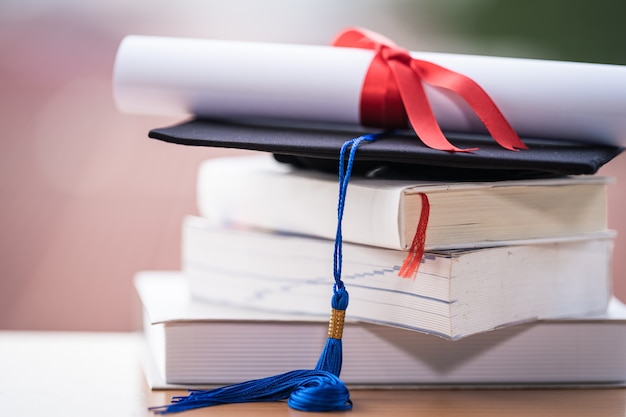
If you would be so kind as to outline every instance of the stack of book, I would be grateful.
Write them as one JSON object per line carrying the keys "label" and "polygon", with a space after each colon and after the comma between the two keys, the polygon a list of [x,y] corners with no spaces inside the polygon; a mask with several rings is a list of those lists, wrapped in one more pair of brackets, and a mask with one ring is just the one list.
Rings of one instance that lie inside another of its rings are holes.
{"label": "stack of book", "polygon": [[[611,267],[614,233],[607,228],[607,179],[593,174],[626,146],[626,67],[617,66],[403,51],[379,38],[332,46],[269,44],[129,35],[120,45],[113,74],[117,106],[124,112],[194,117],[173,126],[150,130],[149,137],[177,144],[248,149],[267,152],[256,156],[207,160],[198,170],[198,215],[182,219],[182,266],[179,271],[143,271],[135,279],[144,308],[152,387],[223,385],[315,366],[326,337],[334,277],[339,186],[336,172],[341,145],[378,125],[381,138],[358,148],[343,213],[342,278],[351,297],[343,337],[344,364],[341,378],[350,385],[483,386],[622,384],[626,381],[626,311],[611,293]],[[404,273],[405,258],[421,249],[416,272]],[[385,54],[361,47],[374,43],[396,52]],[[407,116],[411,127],[422,134],[403,130]],[[352,28],[340,35],[355,40]]]}
{"label": "stack of book", "polygon": [[[343,233],[343,279],[351,296],[344,339],[343,381],[351,385],[490,386],[549,384],[553,385],[620,384],[626,381],[626,308],[611,295],[611,263],[614,233],[607,229],[607,178],[596,176],[573,176],[560,178],[485,182],[432,182],[352,177],[347,195]],[[197,187],[199,216],[188,216],[182,221],[182,271],[142,271],[135,280],[145,311],[144,326],[152,359],[149,374],[152,387],[221,385],[314,366],[325,340],[333,281],[332,259],[336,221],[337,180],[333,174],[297,168],[264,155],[206,160],[199,169]],[[426,237],[426,251],[415,277],[397,276],[412,240],[420,210],[420,193],[427,194],[431,208]]]}

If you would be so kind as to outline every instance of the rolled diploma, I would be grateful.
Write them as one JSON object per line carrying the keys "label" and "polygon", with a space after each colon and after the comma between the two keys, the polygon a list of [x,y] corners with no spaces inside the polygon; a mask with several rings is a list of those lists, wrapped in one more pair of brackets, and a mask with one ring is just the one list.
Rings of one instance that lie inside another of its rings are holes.
{"label": "rolled diploma", "polygon": [[[231,41],[130,35],[123,40],[119,47],[114,69],[114,94],[117,106],[122,112],[173,116],[192,115],[216,118],[360,126],[359,107],[362,84],[374,53],[370,50],[327,46]],[[411,52],[412,57],[429,61],[470,77],[488,93],[520,136],[599,143],[626,146],[626,66],[424,52]],[[484,127],[472,110],[459,96],[426,85],[428,98],[442,130],[471,133],[485,133]]]}

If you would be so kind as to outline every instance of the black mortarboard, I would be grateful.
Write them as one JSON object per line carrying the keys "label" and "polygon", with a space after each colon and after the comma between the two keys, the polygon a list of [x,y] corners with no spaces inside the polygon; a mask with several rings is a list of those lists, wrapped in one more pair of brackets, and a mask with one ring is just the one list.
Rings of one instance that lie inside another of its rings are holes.
{"label": "black mortarboard", "polygon": [[[385,134],[379,140],[361,146],[356,155],[355,173],[384,168],[387,173],[426,179],[467,180],[493,180],[585,174],[594,174],[603,165],[618,155],[623,149],[608,145],[591,145],[562,140],[544,140],[532,138],[523,138],[529,150],[511,151],[503,148],[486,135],[447,133],[446,137],[455,145],[462,148],[479,148],[474,152],[452,152],[436,150],[425,146],[412,131],[398,131]],[[358,130],[326,129],[245,124],[203,119],[192,119],[172,126],[154,129],[148,133],[151,138],[179,144],[255,150],[273,153],[278,160],[320,170],[336,170],[340,147],[347,141],[364,133]]]}

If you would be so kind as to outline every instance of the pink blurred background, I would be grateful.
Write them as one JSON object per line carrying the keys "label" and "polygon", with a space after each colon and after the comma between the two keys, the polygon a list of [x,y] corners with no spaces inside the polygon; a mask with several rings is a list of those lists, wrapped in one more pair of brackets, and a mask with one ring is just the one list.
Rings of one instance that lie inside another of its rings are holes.
{"label": "pink blurred background", "polygon": [[[34,1],[6,0],[0,2],[0,178],[0,329],[128,331],[138,329],[139,309],[132,286],[133,274],[144,269],[179,269],[180,228],[183,215],[195,213],[195,175],[199,163],[207,158],[248,152],[174,146],[147,139],[148,129],[178,121],[168,118],[121,115],[112,103],[111,74],[116,49],[122,37],[129,33],[324,44],[339,30],[350,25],[364,26],[385,34],[409,49],[519,56],[618,63],[626,63],[622,23],[611,24],[611,19],[624,15],[624,6],[598,1],[589,12],[570,2],[561,2],[567,9],[530,0],[523,9],[511,10],[476,0],[448,2],[446,8],[436,1],[277,1],[144,1],[73,2],[69,0]],[[619,157],[601,171],[618,179],[610,191],[610,226],[619,232],[614,270],[615,293],[626,301],[626,221],[622,214],[626,205],[626,157]],[[598,27],[581,26],[578,21],[587,19]]]}

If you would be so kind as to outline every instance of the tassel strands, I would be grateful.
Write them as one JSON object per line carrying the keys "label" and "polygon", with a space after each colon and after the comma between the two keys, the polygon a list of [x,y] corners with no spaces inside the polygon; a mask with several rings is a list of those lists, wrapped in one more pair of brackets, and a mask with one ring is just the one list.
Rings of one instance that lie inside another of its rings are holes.
{"label": "tassel strands", "polygon": [[[291,408],[302,411],[343,411],[352,409],[349,391],[339,377],[342,365],[342,337],[345,312],[348,306],[349,296],[341,277],[342,251],[342,220],[348,184],[356,151],[361,141],[375,141],[380,134],[371,134],[348,140],[340,150],[339,176],[338,221],[334,250],[334,263],[333,270],[334,276],[333,295],[331,299],[331,314],[328,337],[323,350],[314,369],[296,370],[269,377],[226,386],[210,390],[192,390],[185,396],[173,397],[170,404],[149,409],[157,414],[169,414],[199,408],[234,403],[286,401]],[[346,162],[346,154],[349,147],[350,151]]]}
{"label": "tassel strands", "polygon": [[289,407],[302,411],[338,411],[351,409],[352,405],[349,396],[349,391],[338,377],[329,372],[312,370],[296,370],[267,378],[259,379],[231,385],[211,390],[191,390],[187,396],[173,396],[171,404],[149,408],[156,414],[167,414],[218,405],[248,402],[270,402],[287,400]]}

